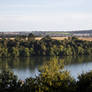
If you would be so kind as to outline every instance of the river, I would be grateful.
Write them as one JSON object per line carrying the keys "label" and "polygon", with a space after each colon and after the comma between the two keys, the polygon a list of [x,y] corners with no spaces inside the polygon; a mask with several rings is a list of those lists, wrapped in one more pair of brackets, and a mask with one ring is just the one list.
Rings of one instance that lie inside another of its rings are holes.
{"label": "river", "polygon": [[[29,77],[34,77],[39,75],[39,70],[38,72],[39,67],[40,67],[45,63],[50,61],[52,57],[31,57],[29,58],[0,58],[0,70],[8,69],[14,72],[14,74],[18,76],[18,78],[23,80]],[[70,75],[77,80],[78,75],[81,75],[79,74],[84,73],[92,70],[92,56],[84,56],[72,57],[68,56],[70,57],[66,57],[62,58],[58,57],[56,58],[62,60],[65,62],[65,66],[64,69],[70,72]]]}

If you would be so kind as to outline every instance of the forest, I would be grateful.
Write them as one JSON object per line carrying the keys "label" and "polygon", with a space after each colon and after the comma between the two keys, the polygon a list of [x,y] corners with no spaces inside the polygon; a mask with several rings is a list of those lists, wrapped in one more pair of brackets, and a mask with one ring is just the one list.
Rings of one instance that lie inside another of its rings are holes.
{"label": "forest", "polygon": [[59,57],[68,56],[83,55],[91,55],[92,53],[92,41],[87,41],[79,40],[78,38],[74,37],[68,37],[68,39],[61,40],[57,40],[51,39],[51,37],[50,36],[46,36],[44,37],[40,40],[35,40],[35,36],[32,34],[28,34],[30,35],[26,38],[25,36],[19,36],[12,40],[10,39],[6,39],[4,38],[0,39],[0,57],[23,57],[38,56],[61,56]]}

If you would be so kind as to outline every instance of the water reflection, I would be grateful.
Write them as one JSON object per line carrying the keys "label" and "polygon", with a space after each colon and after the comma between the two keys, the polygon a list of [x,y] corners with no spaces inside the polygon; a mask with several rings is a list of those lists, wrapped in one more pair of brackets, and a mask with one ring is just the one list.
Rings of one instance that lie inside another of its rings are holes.
{"label": "water reflection", "polygon": [[[32,76],[30,77],[34,77],[38,75],[39,75],[39,73],[38,68],[43,65],[43,64],[52,60],[52,58],[55,58],[53,57],[32,57],[28,58],[0,58],[0,70],[8,69],[13,71],[17,76],[18,74],[19,79],[23,79],[24,80],[26,78]],[[64,58],[57,57],[57,60],[63,60],[65,63],[65,69],[69,71],[70,71],[71,76],[74,76],[72,77],[77,78],[78,74],[82,73],[83,71],[85,72],[91,70],[92,70],[92,56],[84,56],[74,57],[70,56],[72,57],[68,56],[70,57],[62,57]]]}

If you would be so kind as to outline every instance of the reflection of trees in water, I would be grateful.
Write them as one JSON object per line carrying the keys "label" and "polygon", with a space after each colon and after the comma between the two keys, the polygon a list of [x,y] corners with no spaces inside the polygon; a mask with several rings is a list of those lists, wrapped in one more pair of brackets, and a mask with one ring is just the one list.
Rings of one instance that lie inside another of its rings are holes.
{"label": "reflection of trees in water", "polygon": [[49,57],[32,57],[28,58],[0,58],[0,69],[7,69],[7,68],[12,69],[16,69],[19,70],[17,69],[22,70],[28,69],[33,70],[39,66],[40,66],[45,62],[49,61]]}
{"label": "reflection of trees in water", "polygon": [[10,67],[7,62],[8,62],[8,58],[0,58],[0,70],[9,69],[10,69]]}
{"label": "reflection of trees in water", "polygon": [[88,56],[74,56],[76,57],[72,56],[68,56],[63,58],[66,65],[67,64],[73,64],[74,62],[74,64],[87,62],[92,62],[92,56],[90,55]]}
{"label": "reflection of trees in water", "polygon": [[[41,57],[37,57],[23,58],[0,58],[0,69],[14,69],[21,70],[30,69],[28,70],[33,71],[37,68],[43,65],[44,63],[49,62],[55,57],[43,57],[39,56]],[[77,63],[88,62],[92,61],[92,56],[82,56],[74,57],[70,56],[69,57],[65,57],[61,58],[59,57],[55,58],[58,60],[62,60],[66,63],[64,64],[70,64],[75,63],[76,64]]]}

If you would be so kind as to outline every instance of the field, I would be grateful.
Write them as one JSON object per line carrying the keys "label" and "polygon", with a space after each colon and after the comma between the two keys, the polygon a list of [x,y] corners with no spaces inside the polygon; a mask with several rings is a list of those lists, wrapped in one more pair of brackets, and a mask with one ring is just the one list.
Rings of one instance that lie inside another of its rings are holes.
{"label": "field", "polygon": [[[92,41],[92,37],[79,37],[80,40]],[[61,40],[68,39],[68,37],[50,37],[53,39],[57,40]],[[43,37],[37,37],[34,39],[39,40],[43,39],[41,38]]]}
{"label": "field", "polygon": [[[92,41],[92,37],[77,37],[81,40]],[[61,40],[68,39],[68,37],[50,37],[53,39],[57,40]],[[36,37],[35,40],[41,40],[43,38],[41,37]],[[11,38],[9,39],[14,40],[16,38]],[[0,39],[2,39],[1,37]],[[7,38],[6,37],[6,39],[7,39]]]}
{"label": "field", "polygon": [[[67,37],[51,37],[52,39],[59,40],[64,40],[66,38],[67,40]],[[34,39],[39,40],[43,39],[41,38],[43,37],[37,37]]]}
{"label": "field", "polygon": [[80,40],[92,41],[92,37],[79,37]]}

